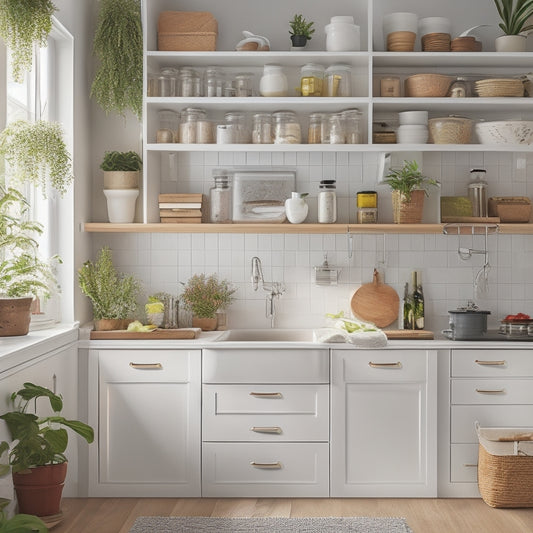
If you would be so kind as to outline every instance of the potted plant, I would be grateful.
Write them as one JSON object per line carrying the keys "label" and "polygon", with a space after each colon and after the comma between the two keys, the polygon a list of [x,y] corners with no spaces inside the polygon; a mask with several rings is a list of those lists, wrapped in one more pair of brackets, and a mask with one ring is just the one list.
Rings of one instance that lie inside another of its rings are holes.
{"label": "potted plant", "polygon": [[35,533],[33,532],[42,533],[47,533],[48,529],[45,523],[39,518],[32,515],[22,514],[18,514],[10,518],[8,518],[4,508],[9,504],[10,500],[4,498],[0,498],[0,533]]}
{"label": "potted plant", "polygon": [[18,120],[7,125],[5,129],[0,133],[0,156],[4,156],[10,167],[10,180],[21,183],[28,182],[40,188],[45,198],[48,184],[62,195],[66,192],[73,179],[71,157],[64,140],[62,127],[59,123],[40,120],[33,122]]}
{"label": "potted plant", "polygon": [[112,261],[112,253],[109,247],[104,247],[99,251],[96,262],[86,261],[78,272],[78,278],[80,289],[92,302],[95,330],[107,330],[126,329],[137,308],[137,298],[141,289],[140,282],[132,275],[126,275],[117,271]]}
{"label": "potted plant", "polygon": [[107,114],[113,112],[123,115],[127,109],[131,111],[140,119],[142,115],[143,59],[143,39],[141,21],[140,0],[101,0],[93,45],[93,52],[99,61],[99,65],[91,89],[91,95]]}
{"label": "potted plant", "polygon": [[24,335],[28,333],[31,316],[31,305],[34,297],[49,298],[52,290],[57,288],[57,284],[53,270],[53,263],[60,259],[56,255],[48,262],[41,259],[38,254],[38,244],[35,238],[42,233],[43,229],[39,223],[28,220],[27,214],[30,206],[20,192],[11,188],[5,189],[0,186],[0,336]]}
{"label": "potted plant", "polygon": [[228,281],[224,280],[219,280],[216,274],[208,276],[204,274],[196,274],[191,277],[184,286],[181,298],[184,304],[193,313],[193,319],[192,323],[193,327],[199,327],[205,331],[211,331],[216,329],[217,325],[217,311],[223,311],[233,302],[236,289],[231,287]]}
{"label": "potted plant", "polygon": [[309,22],[300,14],[295,14],[293,18],[289,23],[290,27],[289,33],[291,37],[292,46],[296,48],[304,48],[306,45],[308,40],[311,40],[312,34],[316,31],[313,27],[314,23],[313,21]]}
{"label": "potted plant", "polygon": [[522,52],[526,51],[526,42],[527,34],[533,30],[533,25],[529,19],[533,16],[533,0],[503,0],[494,0],[497,10],[502,21],[499,25],[505,35],[498,37],[495,41],[496,51],[503,52]]}
{"label": "potted plant", "polygon": [[15,81],[22,82],[25,71],[31,71],[34,44],[44,48],[47,44],[47,40],[52,28],[52,16],[57,9],[51,0],[22,1],[18,0],[0,0],[0,36],[11,51],[12,57],[12,74]]}
{"label": "potted plant", "polygon": [[[60,503],[67,467],[67,459],[64,454],[68,443],[68,428],[81,436],[90,444],[94,439],[93,429],[85,423],[75,420],[69,420],[59,415],[63,408],[63,401],[61,396],[54,394],[51,390],[28,382],[19,390],[11,395],[13,410],[0,415],[0,419],[4,420],[11,438],[11,448],[9,452],[8,463],[11,469],[19,509],[21,513],[45,517],[53,516],[60,512]],[[41,416],[29,411],[31,405],[37,407],[39,398],[48,399],[53,414],[49,416]],[[9,443],[3,442],[0,446],[0,452],[10,447]]]}
{"label": "potted plant", "polygon": [[392,195],[394,223],[420,223],[422,220],[422,214],[424,201],[424,197],[428,194],[427,187],[437,185],[437,181],[422,174],[416,161],[404,161],[404,166],[400,169],[391,169],[389,173],[384,181],[392,188]]}

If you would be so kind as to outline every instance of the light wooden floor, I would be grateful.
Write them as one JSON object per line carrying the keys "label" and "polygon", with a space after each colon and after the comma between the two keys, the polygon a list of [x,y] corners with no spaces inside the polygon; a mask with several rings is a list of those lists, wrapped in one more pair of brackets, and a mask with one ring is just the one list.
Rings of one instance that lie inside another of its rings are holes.
{"label": "light wooden floor", "polygon": [[273,516],[294,517],[317,516],[390,516],[405,517],[414,533],[533,533],[533,509],[494,509],[488,506],[480,499],[272,499],[181,499],[163,498],[147,499],[125,498],[80,498],[76,499],[63,499],[62,508],[65,518],[63,522],[52,529],[52,533],[127,533],[137,516],[155,515],[160,516],[190,516],[195,515],[225,517]]}

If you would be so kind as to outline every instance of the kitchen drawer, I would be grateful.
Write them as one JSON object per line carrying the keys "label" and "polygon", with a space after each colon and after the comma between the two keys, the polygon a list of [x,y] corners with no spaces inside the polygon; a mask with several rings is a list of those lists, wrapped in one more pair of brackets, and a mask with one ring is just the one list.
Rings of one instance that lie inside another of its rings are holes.
{"label": "kitchen drawer", "polygon": [[533,379],[456,379],[452,381],[452,404],[533,404]]}
{"label": "kitchen drawer", "polygon": [[122,382],[190,382],[190,368],[193,358],[201,358],[201,350],[99,350],[99,371],[105,381]]}
{"label": "kitchen drawer", "polygon": [[329,383],[329,351],[322,349],[283,349],[261,348],[254,349],[244,348],[215,349],[203,349],[203,383]]}
{"label": "kitchen drawer", "polygon": [[454,405],[451,409],[451,443],[477,443],[478,441],[474,426],[475,421],[478,421],[482,427],[505,427],[530,428],[533,410],[533,406],[529,405]]}
{"label": "kitchen drawer", "polygon": [[203,441],[329,441],[329,385],[220,385],[203,385]]}
{"label": "kitchen drawer", "polygon": [[508,350],[501,350],[492,349],[488,350],[452,350],[452,377],[524,377],[533,376],[533,350],[518,350],[514,349]]}
{"label": "kitchen drawer", "polygon": [[451,444],[450,469],[450,482],[455,483],[477,483],[478,446],[478,444]]}
{"label": "kitchen drawer", "polygon": [[329,445],[325,443],[235,443],[231,442],[213,443],[203,443],[202,496],[207,497],[329,497]]}
{"label": "kitchen drawer", "polygon": [[427,352],[423,350],[354,350],[340,352],[343,362],[343,371],[342,380],[347,383],[360,382],[388,382],[425,381],[427,376]]}

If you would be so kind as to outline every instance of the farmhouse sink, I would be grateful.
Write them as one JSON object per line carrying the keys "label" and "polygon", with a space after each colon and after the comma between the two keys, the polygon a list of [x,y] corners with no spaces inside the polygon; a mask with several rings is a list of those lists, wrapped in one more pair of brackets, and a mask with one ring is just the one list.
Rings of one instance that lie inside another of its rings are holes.
{"label": "farmhouse sink", "polygon": [[313,342],[313,329],[233,329],[227,331],[217,338],[215,342]]}

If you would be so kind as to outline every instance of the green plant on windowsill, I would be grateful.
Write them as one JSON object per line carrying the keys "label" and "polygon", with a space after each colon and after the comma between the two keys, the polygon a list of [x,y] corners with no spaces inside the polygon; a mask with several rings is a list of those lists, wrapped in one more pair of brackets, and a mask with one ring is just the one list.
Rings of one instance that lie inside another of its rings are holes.
{"label": "green plant on windowsill", "polygon": [[498,25],[506,35],[513,35],[526,34],[533,31],[533,24],[525,26],[529,18],[533,16],[533,0],[505,0],[494,0],[499,15],[502,21]]}
{"label": "green plant on windowsill", "polygon": [[12,53],[12,74],[15,81],[22,83],[25,71],[31,72],[34,44],[44,48],[47,44],[47,40],[52,28],[52,16],[57,9],[51,0],[0,0],[0,36]]}

